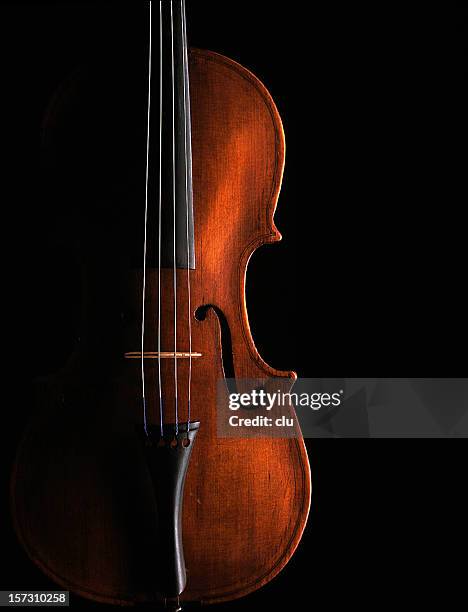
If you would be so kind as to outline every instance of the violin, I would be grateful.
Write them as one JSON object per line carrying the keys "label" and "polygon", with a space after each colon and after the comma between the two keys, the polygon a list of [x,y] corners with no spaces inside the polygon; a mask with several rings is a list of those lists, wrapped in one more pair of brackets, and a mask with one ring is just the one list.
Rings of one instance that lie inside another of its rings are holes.
{"label": "violin", "polygon": [[[130,168],[134,173],[122,189],[111,191],[107,232],[95,231],[93,215],[84,218],[88,237],[82,240],[80,264],[83,284],[79,341],[65,367],[37,384],[38,406],[19,447],[12,480],[12,507],[16,531],[31,560],[59,586],[97,602],[125,605],[148,603],[179,609],[183,602],[217,603],[235,599],[257,590],[278,574],[292,556],[300,540],[309,513],[311,484],[308,458],[299,428],[292,437],[221,437],[216,426],[220,384],[225,397],[246,380],[295,380],[294,372],[279,372],[266,364],[257,351],[249,327],[245,293],[247,262],[258,247],[281,240],[273,220],[282,180],[286,145],[280,116],[266,87],[242,65],[214,52],[188,48],[185,0],[145,3],[150,35],[144,83],[129,59],[116,66],[112,104],[102,100],[111,86],[101,72],[85,102],[71,103],[73,137],[86,139],[87,154],[73,163],[84,177],[90,158],[109,182],[123,180]],[[91,124],[95,139],[102,133],[112,139],[115,164],[103,171],[101,149],[85,133]],[[63,87],[47,116],[52,126],[66,113]],[[117,198],[129,195],[135,223],[126,223]],[[124,116],[133,145],[125,154],[119,143]],[[138,122],[122,101],[138,99]],[[115,248],[129,264],[124,266],[108,254]],[[82,189],[78,178],[70,191]],[[71,142],[71,131],[61,137]],[[100,198],[89,190],[87,198]]]}

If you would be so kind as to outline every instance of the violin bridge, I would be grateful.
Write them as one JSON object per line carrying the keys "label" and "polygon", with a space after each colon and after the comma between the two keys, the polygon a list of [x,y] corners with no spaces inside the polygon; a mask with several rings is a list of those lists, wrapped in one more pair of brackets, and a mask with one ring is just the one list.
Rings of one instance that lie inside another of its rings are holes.
{"label": "violin bridge", "polygon": [[[181,359],[198,358],[202,357],[202,353],[197,352],[143,352],[143,359],[175,359],[173,358]],[[141,352],[128,352],[123,356],[127,359],[141,359]]]}

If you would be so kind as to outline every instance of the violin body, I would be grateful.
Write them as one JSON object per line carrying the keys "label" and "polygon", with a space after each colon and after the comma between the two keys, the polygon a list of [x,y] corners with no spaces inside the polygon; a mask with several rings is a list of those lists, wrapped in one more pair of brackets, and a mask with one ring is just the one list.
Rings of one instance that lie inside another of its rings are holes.
{"label": "violin body", "polygon": [[[310,472],[303,437],[246,439],[217,437],[217,383],[229,374],[237,379],[295,378],[294,372],[276,372],[261,359],[250,334],[245,297],[245,277],[250,256],[259,246],[280,240],[273,218],[281,184],[284,161],[284,137],[280,118],[268,91],[248,70],[231,60],[209,51],[190,51],[194,223],[196,268],[190,271],[192,321],[191,344],[194,355],[191,366],[191,416],[199,425],[186,475],[181,524],[187,583],[180,597],[184,601],[211,603],[235,599],[262,587],[284,567],[299,543],[308,515],[310,500]],[[96,601],[125,605],[163,600],[155,579],[165,560],[158,554],[161,538],[157,502],[135,425],[141,425],[140,361],[124,357],[140,351],[141,269],[128,273],[121,285],[123,324],[99,345],[84,339],[63,371],[38,385],[39,407],[18,451],[12,486],[13,512],[17,533],[30,558],[58,585]],[[188,349],[187,307],[173,311],[173,271],[149,269],[146,278],[147,312],[155,313],[159,299],[164,320],[170,322],[160,330],[162,345],[170,346],[175,322],[178,329],[177,346]],[[147,401],[150,426],[158,427],[157,359],[147,361]],[[186,390],[189,362],[178,359],[180,412],[187,415]],[[161,360],[164,397],[175,394],[173,361]],[[187,305],[186,270],[176,270],[179,303]],[[90,298],[87,318],[95,318],[88,334],[98,333],[100,314]],[[156,345],[157,327],[148,327],[144,348]],[[105,376],[94,375],[100,362],[105,363]],[[164,418],[168,423],[174,421],[171,404]]]}

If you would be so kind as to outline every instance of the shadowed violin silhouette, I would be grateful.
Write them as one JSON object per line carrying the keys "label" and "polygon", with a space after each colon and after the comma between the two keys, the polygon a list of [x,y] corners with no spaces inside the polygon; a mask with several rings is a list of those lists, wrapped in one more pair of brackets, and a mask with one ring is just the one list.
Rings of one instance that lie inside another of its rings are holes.
{"label": "shadowed violin silhouette", "polygon": [[284,166],[284,136],[279,115],[267,90],[254,75],[234,61],[210,51],[188,50],[184,0],[145,3],[145,16],[150,30],[149,41],[141,36],[145,57],[136,50],[112,48],[88,70],[79,71],[59,90],[47,114],[44,137],[48,169],[54,171],[54,197],[64,210],[62,232],[80,264],[83,292],[80,343],[63,369],[38,385],[38,411],[19,448],[12,485],[13,510],[18,536],[33,561],[59,585],[96,601],[117,604],[164,603],[178,609],[181,601],[211,603],[235,599],[261,587],[275,576],[290,559],[302,535],[310,505],[310,470],[301,432],[289,439],[221,439],[216,433],[217,383],[227,379],[295,378],[295,373],[275,371],[262,360],[251,337],[245,301],[245,278],[249,258],[258,247],[281,239],[273,220]]}

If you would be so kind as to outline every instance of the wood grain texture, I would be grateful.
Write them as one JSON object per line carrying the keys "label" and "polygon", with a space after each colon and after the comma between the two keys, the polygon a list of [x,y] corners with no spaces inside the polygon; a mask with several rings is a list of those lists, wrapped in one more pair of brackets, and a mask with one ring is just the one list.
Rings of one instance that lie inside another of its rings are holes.
{"label": "wood grain texture", "polygon": [[[213,308],[201,322],[192,315],[199,306],[212,305],[224,313],[231,334],[233,367],[237,378],[258,379],[286,377],[294,381],[294,372],[278,372],[266,364],[257,351],[250,332],[245,299],[245,278],[249,258],[258,246],[281,239],[272,219],[281,184],[284,161],[284,137],[279,115],[266,89],[251,73],[231,60],[211,52],[193,50],[190,65],[191,88],[196,270],[191,271],[192,350],[202,355],[192,361],[192,419],[201,422],[187,477],[183,521],[183,535],[188,581],[182,600],[209,603],[238,598],[262,586],[277,574],[291,557],[302,535],[310,506],[310,471],[302,436],[290,439],[222,439],[216,435],[216,388],[223,375],[220,324]],[[139,362],[124,359],[124,354],[139,351],[139,314],[141,310],[141,275],[137,273],[128,278],[124,309],[128,320],[114,356],[115,366],[104,381],[86,368],[86,355],[71,360],[69,366],[40,390],[41,406],[19,449],[12,486],[13,511],[18,535],[31,558],[60,585],[94,600],[125,605],[159,600],[154,579],[158,569],[154,560],[158,539],[155,501],[142,453],[133,431],[133,424],[142,422]],[[172,271],[163,269],[161,289],[163,320],[161,351],[174,351],[174,329]],[[177,351],[188,351],[188,314],[187,271],[177,271]],[[162,364],[162,381],[164,420],[174,421],[174,362],[166,358]],[[157,360],[147,360],[147,395],[150,423],[159,422]],[[187,419],[188,359],[178,359],[180,419]],[[147,312],[156,312],[159,293],[156,271],[151,270],[147,280]],[[146,334],[144,351],[155,352],[157,341],[155,325]]]}

